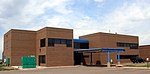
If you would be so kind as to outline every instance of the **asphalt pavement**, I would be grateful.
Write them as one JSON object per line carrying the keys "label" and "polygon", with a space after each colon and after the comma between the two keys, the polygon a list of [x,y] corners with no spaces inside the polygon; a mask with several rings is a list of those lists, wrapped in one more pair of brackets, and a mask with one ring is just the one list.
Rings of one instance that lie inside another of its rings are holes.
{"label": "asphalt pavement", "polygon": [[17,70],[11,71],[0,71],[0,74],[150,74],[150,69],[144,68],[127,68],[129,67],[123,68],[125,67],[118,68],[114,67],[110,68],[104,67],[94,67],[78,66],[73,66],[71,67],[54,67],[48,68],[32,69]]}

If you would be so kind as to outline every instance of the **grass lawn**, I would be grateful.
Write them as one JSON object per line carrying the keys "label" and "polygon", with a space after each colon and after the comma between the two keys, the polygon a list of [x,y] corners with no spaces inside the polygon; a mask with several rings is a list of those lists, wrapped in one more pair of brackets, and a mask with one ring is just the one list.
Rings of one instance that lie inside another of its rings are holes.
{"label": "grass lawn", "polygon": [[[147,67],[147,63],[137,63],[135,64],[128,64],[124,66],[133,67]],[[150,68],[150,63],[148,65]]]}
{"label": "grass lawn", "polygon": [[0,65],[0,71],[6,71],[15,70],[19,70],[17,68],[9,67]]}

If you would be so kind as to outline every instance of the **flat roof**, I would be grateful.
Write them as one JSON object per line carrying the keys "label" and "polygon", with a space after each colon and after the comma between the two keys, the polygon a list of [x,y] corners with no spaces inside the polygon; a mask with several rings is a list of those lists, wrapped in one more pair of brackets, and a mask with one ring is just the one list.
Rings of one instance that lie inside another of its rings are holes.
{"label": "flat roof", "polygon": [[124,36],[135,37],[139,37],[134,35],[129,35],[116,33],[111,33],[101,32],[97,32],[95,33],[89,34],[80,36],[78,37],[88,36],[95,35],[99,34],[98,35],[102,34],[115,35]]}

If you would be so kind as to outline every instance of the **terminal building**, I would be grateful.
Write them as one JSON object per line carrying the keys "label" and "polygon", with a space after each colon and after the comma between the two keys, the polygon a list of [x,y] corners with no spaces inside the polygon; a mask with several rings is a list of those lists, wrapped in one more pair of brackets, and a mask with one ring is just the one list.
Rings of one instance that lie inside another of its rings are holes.
{"label": "terminal building", "polygon": [[[121,63],[125,63],[130,62],[130,58],[132,57],[139,56],[139,41],[138,36],[121,35],[119,34],[105,33],[100,32],[92,34],[81,36],[80,35],[80,39],[84,39],[89,41],[89,47],[87,48],[124,48],[124,52],[120,53],[120,61]],[[84,53],[85,63],[85,64],[90,65],[90,64],[95,65],[102,64],[106,64],[107,60],[107,57],[108,53],[102,52],[95,52],[93,53]],[[111,58],[110,56],[110,59],[114,62],[112,63],[117,63],[117,52],[114,52],[110,53]],[[93,56],[90,56],[91,55]]]}
{"label": "terminal building", "polygon": [[[137,56],[139,56],[139,45],[138,36],[120,35],[121,34],[104,33],[100,32],[92,34],[81,36],[80,35],[79,39],[73,39],[73,29],[55,28],[50,27],[46,27],[36,31],[24,30],[12,29],[5,34],[4,37],[4,46],[3,59],[10,59],[10,65],[13,66],[20,66],[21,64],[21,57],[24,56],[36,56],[36,62],[37,66],[48,66],[46,67],[53,66],[62,66],[79,65],[83,64],[84,65],[97,65],[106,64],[108,60],[107,57],[108,54],[109,53],[96,51],[92,52],[89,51],[80,53],[75,51],[77,51],[82,49],[86,49],[89,50],[93,48],[95,49],[96,48],[123,48],[125,52],[121,52],[119,56],[120,56],[120,61],[121,63],[125,63],[130,62],[130,57]],[[115,65],[117,62],[118,56],[117,52],[111,52],[110,55],[110,59],[114,61],[113,62]]]}

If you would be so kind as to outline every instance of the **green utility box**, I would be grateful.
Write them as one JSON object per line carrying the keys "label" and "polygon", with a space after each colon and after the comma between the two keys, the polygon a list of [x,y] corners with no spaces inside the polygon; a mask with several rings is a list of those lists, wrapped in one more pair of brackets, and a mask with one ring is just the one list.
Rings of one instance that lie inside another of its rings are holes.
{"label": "green utility box", "polygon": [[6,61],[6,65],[9,66],[10,64],[10,58],[7,58]]}
{"label": "green utility box", "polygon": [[22,59],[22,68],[36,68],[36,57],[34,56],[23,56]]}

